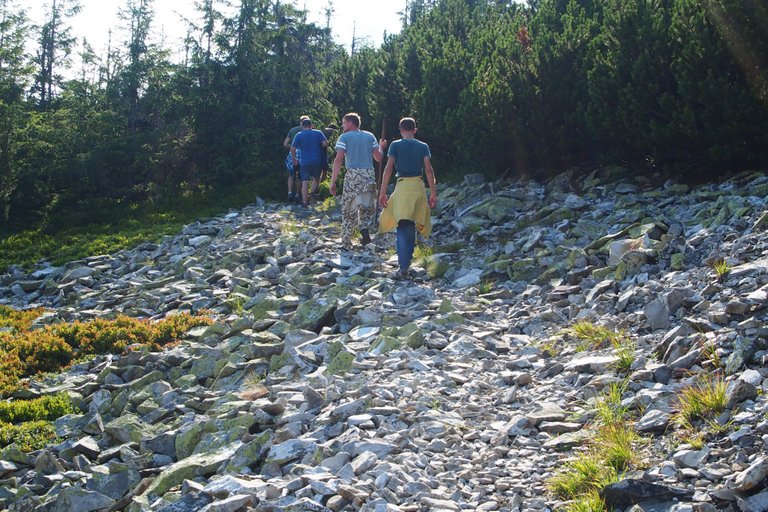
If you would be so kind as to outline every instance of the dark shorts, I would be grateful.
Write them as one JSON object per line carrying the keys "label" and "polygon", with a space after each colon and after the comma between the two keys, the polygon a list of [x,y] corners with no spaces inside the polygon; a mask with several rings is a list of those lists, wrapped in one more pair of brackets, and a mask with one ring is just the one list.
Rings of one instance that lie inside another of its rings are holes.
{"label": "dark shorts", "polygon": [[300,166],[299,174],[301,181],[309,181],[313,178],[319,178],[321,174],[321,163],[315,164],[305,164]]}

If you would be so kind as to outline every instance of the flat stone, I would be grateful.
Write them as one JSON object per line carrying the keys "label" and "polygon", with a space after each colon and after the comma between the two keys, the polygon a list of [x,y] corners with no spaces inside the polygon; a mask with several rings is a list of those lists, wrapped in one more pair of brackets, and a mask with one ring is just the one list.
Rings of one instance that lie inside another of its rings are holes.
{"label": "flat stone", "polygon": [[760,484],[768,475],[768,458],[764,457],[761,457],[757,460],[745,470],[737,474],[735,479],[731,487],[738,492],[746,492],[751,490]]}

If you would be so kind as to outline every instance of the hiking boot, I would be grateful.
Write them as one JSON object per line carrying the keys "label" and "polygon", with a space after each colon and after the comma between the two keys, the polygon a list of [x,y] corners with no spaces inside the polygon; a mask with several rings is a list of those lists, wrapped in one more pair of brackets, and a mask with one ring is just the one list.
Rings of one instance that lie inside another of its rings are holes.
{"label": "hiking boot", "polygon": [[368,229],[362,229],[361,232],[361,243],[364,247],[372,242]]}
{"label": "hiking boot", "polygon": [[288,196],[287,202],[290,203],[291,203],[295,202],[296,198],[296,195],[293,193],[289,193]]}
{"label": "hiking boot", "polygon": [[397,270],[392,274],[391,278],[395,281],[400,281],[407,280],[409,276],[407,270]]}

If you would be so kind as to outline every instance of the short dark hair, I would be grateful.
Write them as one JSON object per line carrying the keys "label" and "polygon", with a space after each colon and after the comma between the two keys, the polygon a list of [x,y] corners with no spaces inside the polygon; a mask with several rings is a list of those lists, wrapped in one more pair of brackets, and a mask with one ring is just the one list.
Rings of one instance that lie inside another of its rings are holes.
{"label": "short dark hair", "polygon": [[361,125],[361,120],[360,115],[354,112],[351,112],[344,115],[343,119],[347,121],[352,122],[355,126],[359,128]]}
{"label": "short dark hair", "polygon": [[407,117],[400,120],[399,125],[400,130],[408,131],[412,131],[416,130],[416,122],[412,117]]}

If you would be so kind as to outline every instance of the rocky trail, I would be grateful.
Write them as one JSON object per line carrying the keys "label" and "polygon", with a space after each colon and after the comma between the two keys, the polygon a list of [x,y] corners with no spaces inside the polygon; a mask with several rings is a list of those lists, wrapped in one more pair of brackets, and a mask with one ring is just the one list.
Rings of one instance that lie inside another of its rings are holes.
{"label": "rocky trail", "polygon": [[[192,329],[179,344],[157,353],[142,351],[96,357],[57,376],[32,381],[24,397],[67,391],[85,412],[55,421],[62,443],[27,454],[12,445],[0,450],[0,509],[12,511],[372,511],[563,511],[569,504],[550,492],[550,480],[588,447],[595,434],[595,404],[612,389],[619,389],[629,425],[640,435],[633,464],[603,495],[610,508],[619,511],[768,511],[767,327],[768,287],[768,176],[747,172],[722,183],[693,186],[635,175],[619,168],[605,168],[586,176],[564,174],[546,183],[527,181],[489,183],[472,174],[457,186],[441,185],[431,254],[418,261],[412,280],[395,281],[391,234],[375,237],[376,248],[346,255],[338,252],[339,211],[308,210],[261,203],[186,226],[179,234],[134,249],[26,272],[16,268],[0,276],[0,305],[48,307],[39,324],[125,315],[155,319],[180,312],[212,313],[216,324]],[[727,408],[709,423],[698,423],[703,435],[698,446],[689,441],[676,421],[681,391],[717,374],[727,385]],[[623,332],[632,345],[626,368],[616,347],[581,347],[571,328],[579,321]],[[727,264],[721,275],[712,267]]]}

